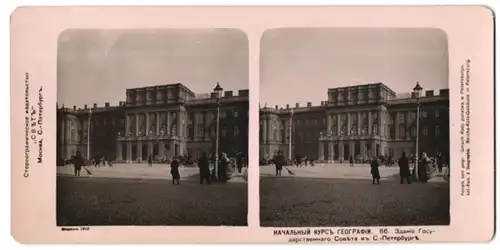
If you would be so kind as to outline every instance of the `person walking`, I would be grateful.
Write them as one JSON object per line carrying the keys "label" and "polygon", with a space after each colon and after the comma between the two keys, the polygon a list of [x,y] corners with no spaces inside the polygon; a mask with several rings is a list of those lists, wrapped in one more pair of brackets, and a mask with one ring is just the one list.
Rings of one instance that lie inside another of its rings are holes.
{"label": "person walking", "polygon": [[205,152],[204,151],[198,161],[198,164],[200,172],[200,184],[203,184],[205,180],[207,184],[210,184],[210,175],[209,160]]}
{"label": "person walking", "polygon": [[81,169],[84,164],[85,161],[80,151],[78,150],[77,150],[73,161],[74,167],[75,176],[80,176]]}
{"label": "person walking", "polygon": [[284,158],[281,152],[282,151],[278,151],[276,156],[274,157],[274,161],[276,169],[276,176],[281,176],[282,169],[284,164]]}
{"label": "person walking", "polygon": [[238,152],[236,156],[236,163],[238,171],[238,173],[241,173],[242,172],[243,164],[243,157],[241,152]]}
{"label": "person walking", "polygon": [[221,156],[220,163],[218,167],[218,178],[219,182],[227,182],[228,178],[227,177],[227,173],[229,165],[229,160],[226,154],[227,153],[222,153]]}
{"label": "person walking", "polygon": [[380,178],[379,167],[379,163],[376,157],[373,157],[371,163],[370,162],[371,167],[372,183],[373,184],[375,184],[375,182],[378,184],[380,184]]}
{"label": "person walking", "polygon": [[400,184],[404,184],[405,179],[407,183],[407,184],[411,184],[410,171],[409,165],[409,161],[407,157],[406,156],[405,152],[403,152],[402,155],[398,161],[398,165],[400,170]]}
{"label": "person walking", "polygon": [[354,160],[352,154],[349,159],[350,168],[351,167],[355,166],[354,165]]}
{"label": "person walking", "polygon": [[153,162],[152,157],[150,154],[148,157],[148,166],[151,167],[152,167]]}
{"label": "person walking", "polygon": [[179,166],[179,162],[176,157],[173,157],[170,166],[171,166],[171,170],[170,172],[172,176],[172,182],[175,186],[176,182],[178,186],[179,184],[180,186],[180,179]]}

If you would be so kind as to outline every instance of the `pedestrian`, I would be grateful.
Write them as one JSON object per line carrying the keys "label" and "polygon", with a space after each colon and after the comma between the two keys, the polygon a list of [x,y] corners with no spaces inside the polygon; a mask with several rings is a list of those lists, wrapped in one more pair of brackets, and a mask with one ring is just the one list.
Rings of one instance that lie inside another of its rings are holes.
{"label": "pedestrian", "polygon": [[279,152],[278,150],[277,155],[275,155],[274,161],[276,169],[276,176],[281,176],[281,172],[284,164],[284,158],[280,150]]}
{"label": "pedestrian", "polygon": [[229,165],[229,160],[227,157],[226,153],[222,153],[221,156],[220,163],[218,167],[218,178],[219,182],[227,182],[227,172]]}
{"label": "pedestrian", "polygon": [[407,184],[411,184],[410,174],[409,161],[407,157],[406,156],[405,152],[403,152],[401,157],[398,161],[398,163],[400,171],[400,184],[404,184],[405,179],[407,183]]}
{"label": "pedestrian", "polygon": [[438,159],[436,159],[438,171],[440,173],[442,173],[443,165],[443,156],[441,152],[438,152],[436,158]]}
{"label": "pedestrian", "polygon": [[170,172],[172,176],[172,182],[175,186],[176,182],[178,186],[179,184],[180,186],[180,180],[179,165],[179,161],[175,158],[177,157],[173,157],[170,166],[171,166],[171,170]]}
{"label": "pedestrian", "polygon": [[349,161],[351,167],[353,167],[354,163],[354,160],[352,155],[351,154]]}
{"label": "pedestrian", "polygon": [[206,184],[210,184],[210,177],[209,160],[205,152],[203,152],[202,155],[198,161],[198,164],[200,172],[200,184],[203,184],[205,180],[208,183]]}
{"label": "pedestrian", "polygon": [[380,178],[379,167],[379,163],[376,157],[373,157],[373,158],[370,164],[371,166],[372,184],[375,184],[376,181],[378,185],[379,183],[380,185]]}
{"label": "pedestrian", "polygon": [[152,167],[153,159],[152,161],[152,157],[150,154],[148,157],[148,166],[151,167]]}
{"label": "pedestrian", "polygon": [[424,183],[427,182],[428,178],[427,173],[429,166],[431,162],[430,158],[429,158],[425,152],[423,152],[419,164],[418,173],[419,171],[419,180]]}
{"label": "pedestrian", "polygon": [[241,173],[242,172],[243,164],[243,157],[241,152],[238,152],[236,158],[236,166],[237,164],[238,173]]}
{"label": "pedestrian", "polygon": [[76,154],[73,160],[75,176],[80,176],[81,169],[84,164],[84,160],[82,155],[80,151],[78,150],[77,149]]}

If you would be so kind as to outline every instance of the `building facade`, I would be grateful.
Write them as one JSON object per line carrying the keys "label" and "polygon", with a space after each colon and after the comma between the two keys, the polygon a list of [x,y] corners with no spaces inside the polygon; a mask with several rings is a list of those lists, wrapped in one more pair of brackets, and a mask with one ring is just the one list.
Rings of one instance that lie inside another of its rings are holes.
{"label": "building facade", "polygon": [[[130,89],[126,89],[126,101],[120,102],[118,106],[111,106],[107,103],[100,107],[95,103],[92,107],[74,108],[57,107],[57,160],[70,159],[79,149],[85,157],[101,156],[119,162],[146,161],[149,155],[156,159],[169,159],[175,156],[190,156],[197,159],[203,151],[209,154],[215,153],[217,99],[213,93],[197,95],[181,83]],[[248,151],[248,132],[249,90],[240,90],[235,94],[231,91],[225,91],[219,100],[220,105],[219,118],[219,152],[225,152],[231,155],[237,152],[241,152],[246,155]]]}
{"label": "building facade", "polygon": [[[359,160],[368,159],[374,156],[384,156],[399,157],[404,151],[408,155],[415,153],[417,129],[416,124],[416,113],[417,101],[412,94],[403,95],[397,94],[385,85],[380,83],[328,89],[328,100],[324,101],[318,106],[314,106],[310,103],[301,107],[298,103],[293,107],[266,107],[260,108],[260,157],[268,159],[272,157],[277,150],[282,151],[287,158],[299,156],[324,162],[332,162],[347,161],[351,157]],[[419,143],[419,152],[425,152],[432,156],[441,151],[445,156],[449,156],[449,89],[442,89],[437,93],[432,90],[425,91],[420,98]]]}

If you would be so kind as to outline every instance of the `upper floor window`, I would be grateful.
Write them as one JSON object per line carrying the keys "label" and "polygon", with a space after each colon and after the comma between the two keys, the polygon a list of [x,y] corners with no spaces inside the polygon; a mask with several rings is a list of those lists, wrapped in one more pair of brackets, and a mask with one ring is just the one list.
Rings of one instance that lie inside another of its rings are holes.
{"label": "upper floor window", "polygon": [[238,117],[238,110],[234,110],[233,113],[233,117],[236,117],[234,118]]}

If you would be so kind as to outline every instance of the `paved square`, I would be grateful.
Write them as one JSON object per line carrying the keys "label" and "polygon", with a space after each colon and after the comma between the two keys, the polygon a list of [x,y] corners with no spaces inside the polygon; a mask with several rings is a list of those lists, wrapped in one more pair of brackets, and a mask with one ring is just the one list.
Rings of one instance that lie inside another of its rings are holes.
{"label": "paved square", "polygon": [[160,164],[149,167],[145,164],[119,164],[112,167],[86,167],[93,173],[90,177],[83,168],[80,177],[74,177],[74,170],[73,166],[57,167],[57,226],[105,225],[136,225],[217,226],[221,225],[230,226],[247,226],[247,184],[239,175],[233,176],[229,183],[221,184],[199,185],[199,168],[180,168],[181,180],[181,185],[172,185],[169,165]]}
{"label": "paved square", "polygon": [[428,183],[414,183],[410,185],[403,185],[399,184],[398,168],[380,168],[382,180],[380,185],[373,185],[371,181],[370,167],[351,167],[326,165],[318,167],[289,168],[296,174],[290,177],[284,168],[282,177],[271,177],[274,172],[274,166],[261,166],[260,195],[260,220],[262,226],[286,227],[339,226],[394,226],[417,225],[448,225],[450,221],[449,208],[450,201],[449,194],[449,183],[444,181],[432,181]]}

